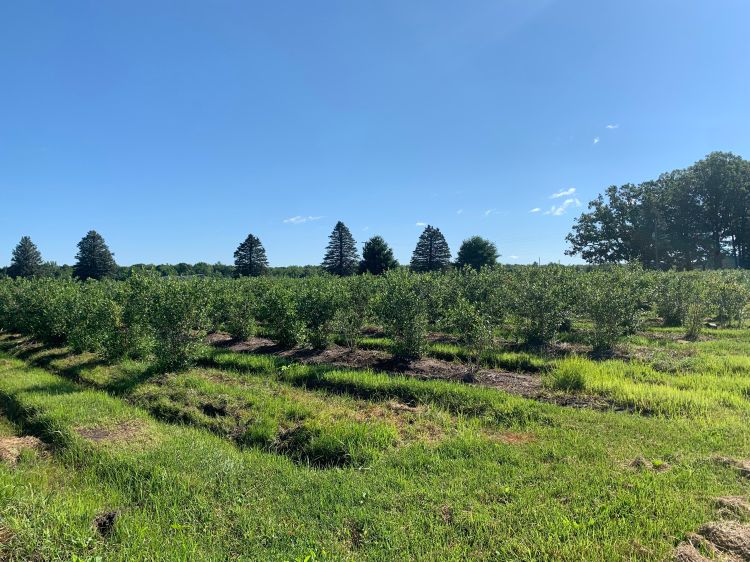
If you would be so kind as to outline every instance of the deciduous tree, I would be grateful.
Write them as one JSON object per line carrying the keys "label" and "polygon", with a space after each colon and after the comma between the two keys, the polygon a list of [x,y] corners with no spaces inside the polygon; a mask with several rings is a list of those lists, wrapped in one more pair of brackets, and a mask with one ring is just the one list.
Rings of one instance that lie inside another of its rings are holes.
{"label": "deciduous tree", "polygon": [[499,255],[495,244],[490,241],[479,236],[474,236],[463,241],[458,253],[457,258],[456,265],[461,268],[468,266],[476,270],[478,270],[485,266],[495,266]]}

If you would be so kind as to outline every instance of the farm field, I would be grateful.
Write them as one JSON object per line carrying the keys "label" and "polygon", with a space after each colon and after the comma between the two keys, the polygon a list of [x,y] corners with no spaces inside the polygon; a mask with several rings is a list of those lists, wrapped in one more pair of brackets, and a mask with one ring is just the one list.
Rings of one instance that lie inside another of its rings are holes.
{"label": "farm field", "polygon": [[[544,346],[530,346],[511,335],[516,321],[509,310],[491,328],[491,343],[482,346],[461,336],[448,320],[425,318],[419,354],[398,354],[404,330],[388,329],[386,312],[369,305],[354,338],[334,322],[318,328],[319,345],[310,344],[311,325],[305,323],[300,340],[279,344],[279,327],[260,314],[264,296],[295,285],[307,297],[335,282],[323,279],[293,285],[278,281],[238,303],[256,303],[238,315],[254,322],[242,337],[236,334],[236,316],[217,313],[236,309],[230,295],[242,282],[162,281],[138,277],[118,283],[4,282],[0,300],[5,332],[0,335],[0,404],[3,413],[0,512],[2,556],[9,559],[316,560],[469,559],[662,560],[676,554],[694,556],[730,552],[744,557],[749,515],[741,498],[750,499],[750,480],[741,462],[750,457],[748,433],[750,330],[711,323],[692,339],[685,339],[686,326],[665,327],[646,297],[637,328],[622,331],[607,354],[593,351],[592,316],[569,308],[570,326],[555,332]],[[447,298],[438,315],[449,319],[457,306],[481,323],[490,297],[472,302]],[[117,355],[111,352],[113,333],[137,334],[144,337]],[[127,303],[135,294],[146,299],[151,320],[129,315]],[[171,326],[181,325],[182,339],[160,327],[154,317],[167,309]],[[462,277],[414,277],[414,281],[468,286]],[[62,337],[42,337],[32,320],[47,328],[58,323]],[[184,357],[180,365],[165,365],[159,348],[169,343],[169,357]],[[671,274],[653,285],[674,287],[678,285]],[[544,275],[590,275],[552,270]],[[713,319],[722,307],[702,310]],[[84,308],[71,304],[93,297]]]}

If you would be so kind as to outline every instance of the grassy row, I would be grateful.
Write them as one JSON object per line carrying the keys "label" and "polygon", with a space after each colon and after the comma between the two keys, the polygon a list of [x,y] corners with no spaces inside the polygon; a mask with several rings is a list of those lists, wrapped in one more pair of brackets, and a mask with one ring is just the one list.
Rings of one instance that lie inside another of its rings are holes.
{"label": "grassy row", "polygon": [[669,373],[658,371],[649,365],[638,362],[611,361],[599,362],[580,357],[570,357],[559,360],[546,378],[546,384],[555,389],[601,395],[620,405],[644,413],[676,417],[680,416],[705,417],[729,410],[744,416],[750,415],[750,377],[719,374],[687,372]]}
{"label": "grassy row", "polygon": [[368,400],[385,401],[395,399],[410,405],[423,404],[437,406],[457,415],[475,417],[488,423],[509,426],[521,426],[531,421],[545,420],[545,406],[492,389],[451,382],[418,380],[412,377],[373,372],[366,370],[357,371],[332,369],[325,366],[290,364],[274,357],[215,350],[209,355],[211,364],[224,369],[233,369],[256,376],[273,377],[282,382],[305,388],[321,390],[335,394],[344,394]]}

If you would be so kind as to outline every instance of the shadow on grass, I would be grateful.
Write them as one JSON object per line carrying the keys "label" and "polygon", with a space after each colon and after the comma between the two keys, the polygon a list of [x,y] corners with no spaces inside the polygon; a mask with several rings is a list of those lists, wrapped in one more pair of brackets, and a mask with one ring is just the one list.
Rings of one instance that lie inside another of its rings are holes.
{"label": "shadow on grass", "polygon": [[159,373],[155,367],[149,366],[142,369],[122,369],[116,366],[112,378],[104,382],[97,382],[87,375],[88,371],[98,367],[104,367],[108,365],[107,361],[101,357],[92,355],[84,360],[82,356],[76,354],[67,348],[61,348],[51,344],[38,343],[19,335],[5,334],[0,336],[0,351],[25,362],[32,366],[50,371],[71,381],[118,395],[126,395]]}

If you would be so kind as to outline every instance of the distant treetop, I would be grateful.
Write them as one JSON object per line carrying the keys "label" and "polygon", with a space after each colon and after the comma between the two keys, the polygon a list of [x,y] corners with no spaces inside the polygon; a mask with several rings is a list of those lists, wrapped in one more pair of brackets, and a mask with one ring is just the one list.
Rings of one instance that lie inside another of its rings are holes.
{"label": "distant treetop", "polygon": [[363,258],[360,264],[360,273],[370,273],[378,276],[388,270],[398,267],[398,263],[395,258],[392,250],[381,236],[374,236],[365,243],[363,249]]}
{"label": "distant treetop", "polygon": [[41,254],[36,246],[28,236],[23,236],[13,251],[12,256],[11,264],[8,270],[8,275],[15,278],[19,277],[30,278],[38,276],[42,273],[43,267],[42,258]]}
{"label": "distant treetop", "polygon": [[343,222],[338,221],[329,237],[329,241],[323,261],[322,266],[326,271],[332,274],[344,276],[353,274],[357,271],[359,259],[355,242],[349,230]]}
{"label": "distant treetop", "polygon": [[421,234],[411,259],[411,268],[417,272],[424,272],[444,270],[450,266],[451,254],[446,240],[438,228],[428,225]]}
{"label": "distant treetop", "polygon": [[264,274],[268,266],[268,262],[264,248],[260,240],[252,234],[249,234],[245,240],[240,244],[234,253],[235,261],[235,271],[237,276],[258,276]]}
{"label": "distant treetop", "polygon": [[492,266],[496,265],[499,255],[496,247],[494,243],[479,236],[473,236],[464,240],[459,250],[457,257],[456,265],[461,268],[468,266],[476,270],[486,266]]}
{"label": "distant treetop", "polygon": [[91,230],[87,234],[77,245],[79,250],[76,256],[76,263],[73,268],[73,276],[81,280],[92,279],[101,279],[114,276],[117,272],[117,266],[111,253],[104,240],[96,231]]}

